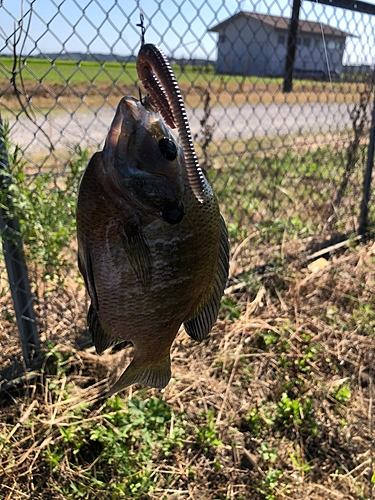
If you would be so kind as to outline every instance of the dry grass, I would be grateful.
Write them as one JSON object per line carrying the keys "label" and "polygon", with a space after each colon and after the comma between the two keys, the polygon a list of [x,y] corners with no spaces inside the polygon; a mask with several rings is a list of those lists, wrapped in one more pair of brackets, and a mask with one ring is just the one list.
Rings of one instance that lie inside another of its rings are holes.
{"label": "dry grass", "polygon": [[[181,332],[172,351],[173,378],[161,395],[165,405],[174,412],[165,439],[179,426],[183,429],[182,445],[164,453],[157,445],[148,464],[136,463],[137,475],[150,466],[153,490],[133,497],[148,499],[320,499],[324,497],[343,499],[370,498],[372,460],[372,433],[371,424],[373,376],[375,269],[375,245],[371,242],[332,254],[323,269],[313,272],[308,269],[300,244],[295,241],[283,242],[282,256],[274,249],[265,250],[262,257],[269,264],[256,275],[243,274],[245,269],[254,269],[257,263],[248,259],[250,241],[233,249],[232,280],[221,316],[208,340],[198,345]],[[100,458],[106,450],[87,436],[90,428],[117,429],[108,420],[108,404],[102,395],[114,373],[118,375],[129,360],[129,350],[107,353],[100,357],[89,351],[78,350],[70,341],[74,325],[83,319],[84,303],[75,304],[66,291],[64,308],[81,312],[63,320],[57,316],[51,319],[60,325],[58,331],[60,341],[42,370],[1,393],[0,456],[0,497],[7,500],[80,498],[78,494],[61,493],[63,487],[73,483],[84,492],[83,498],[134,498],[111,490],[117,479],[116,467],[107,464],[106,474],[107,491],[86,485],[88,473],[100,478]],[[126,405],[119,412],[126,412],[127,399],[158,397],[161,392],[136,386],[120,394]],[[82,448],[73,455],[74,443],[65,442],[63,431],[74,425],[81,430]],[[60,446],[65,451],[54,468],[47,457]],[[132,452],[136,461],[138,456],[136,440]],[[288,407],[288,399],[296,411]]]}
{"label": "dry grass", "polygon": [[[187,83],[181,82],[181,90],[184,96],[186,106],[193,109],[203,107],[205,93],[208,89],[212,97],[210,105],[223,107],[261,104],[265,105],[286,103],[291,104],[319,103],[324,104],[333,103],[344,104],[358,103],[360,92],[363,88],[363,84],[336,84],[332,85],[318,82],[309,82],[305,84],[296,81],[293,91],[287,94],[283,93],[281,80],[277,83],[267,79],[259,79],[254,82],[249,79],[243,83],[236,78],[222,83],[218,76],[213,79],[207,77],[202,84],[191,82]],[[74,83],[74,87],[57,83],[47,82],[41,85],[39,81],[31,81],[25,80],[25,91],[27,95],[32,96],[33,109],[51,112],[73,112],[79,109],[86,112],[88,106],[93,109],[111,107],[116,107],[120,98],[124,95],[132,95],[137,98],[139,94],[137,81],[127,85],[120,81],[116,82],[78,82]],[[18,110],[20,106],[12,88],[11,86],[1,97],[6,110]],[[10,82],[0,79],[0,86],[7,87]]]}

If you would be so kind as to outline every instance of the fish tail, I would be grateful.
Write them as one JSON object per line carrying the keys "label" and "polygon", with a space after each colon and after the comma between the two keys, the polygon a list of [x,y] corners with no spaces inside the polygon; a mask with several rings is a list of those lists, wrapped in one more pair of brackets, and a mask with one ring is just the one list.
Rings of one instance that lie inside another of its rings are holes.
{"label": "fish tail", "polygon": [[133,360],[118,380],[106,395],[107,398],[118,392],[136,383],[140,383],[153,388],[162,389],[167,385],[171,377],[171,367],[170,354],[169,350],[165,358],[155,363],[145,364],[141,362],[139,358],[136,355]]}

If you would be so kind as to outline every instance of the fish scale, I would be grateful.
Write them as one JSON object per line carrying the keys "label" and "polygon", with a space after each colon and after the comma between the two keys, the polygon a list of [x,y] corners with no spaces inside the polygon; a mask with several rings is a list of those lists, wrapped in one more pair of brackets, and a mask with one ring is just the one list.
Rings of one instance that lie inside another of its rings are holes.
{"label": "fish scale", "polygon": [[[119,105],[103,151],[95,154],[88,165],[81,182],[77,205],[77,226],[79,266],[91,299],[88,326],[98,353],[117,342],[128,341],[135,346],[134,358],[110,393],[116,392],[136,382],[158,388],[165,387],[170,378],[170,348],[182,323],[190,335],[197,340],[205,339],[216,318],[228,272],[229,249],[226,229],[215,196],[207,183],[203,203],[197,200],[189,184],[183,150],[175,142],[160,116],[153,107],[131,97],[124,97]],[[162,152],[166,143],[170,158],[176,153],[175,160],[165,159]],[[163,148],[159,144],[163,140]]]}

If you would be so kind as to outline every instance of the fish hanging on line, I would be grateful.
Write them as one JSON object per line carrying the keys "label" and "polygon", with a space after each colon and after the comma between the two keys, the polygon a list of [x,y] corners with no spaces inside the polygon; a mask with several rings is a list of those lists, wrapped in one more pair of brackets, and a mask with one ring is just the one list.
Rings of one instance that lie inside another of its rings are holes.
{"label": "fish hanging on line", "polygon": [[[138,76],[150,95],[138,100],[127,95],[121,99],[102,151],[94,154],[85,171],[80,185],[76,211],[78,247],[78,264],[91,300],[87,322],[97,353],[101,354],[104,350],[120,342],[127,341],[135,346],[134,358],[107,395],[113,394],[135,383],[157,388],[165,388],[171,377],[170,348],[182,323],[191,338],[199,342],[206,338],[216,320],[228,274],[229,260],[228,234],[215,196],[198,163],[180,90],[172,69],[166,57],[157,46],[146,44],[141,47],[137,60]],[[168,128],[177,128],[182,147],[175,142]]]}

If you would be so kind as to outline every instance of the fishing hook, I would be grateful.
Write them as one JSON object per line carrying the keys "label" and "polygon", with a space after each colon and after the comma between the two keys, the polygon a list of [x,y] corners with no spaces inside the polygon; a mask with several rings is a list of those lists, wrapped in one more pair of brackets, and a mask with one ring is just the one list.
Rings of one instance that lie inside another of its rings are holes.
{"label": "fishing hook", "polygon": [[142,9],[140,9],[140,23],[139,23],[135,25],[141,28],[141,46],[142,48],[145,42],[145,35],[146,29],[144,25],[144,15]]}

